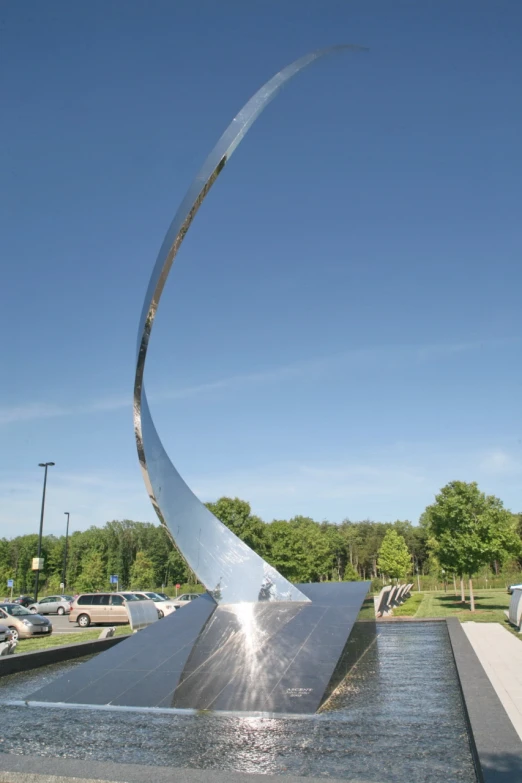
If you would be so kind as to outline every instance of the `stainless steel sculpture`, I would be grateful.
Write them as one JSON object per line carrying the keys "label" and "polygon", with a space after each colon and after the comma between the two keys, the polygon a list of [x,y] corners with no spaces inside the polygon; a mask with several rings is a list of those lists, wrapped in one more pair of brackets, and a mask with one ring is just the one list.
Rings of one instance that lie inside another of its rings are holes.
{"label": "stainless steel sculpture", "polygon": [[336,687],[376,638],[376,623],[360,614],[370,583],[332,582],[292,585],[226,528],[193,494],[170,462],[152,422],[143,385],[143,373],[149,337],[162,289],[174,258],[196,212],[224,164],[261,110],[291,76],[323,54],[348,47],[336,47],[308,55],[282,71],[257,92],[233,121],[211,153],[176,214],[161,249],[150,282],[140,323],[134,401],[134,418],[139,457],[149,495],[160,520],[209,592],[182,609],[151,625],[36,691],[24,703],[30,706],[86,706],[105,709],[206,710],[260,714],[309,714],[323,707]]}
{"label": "stainless steel sculpture", "polygon": [[289,582],[238,538],[201,503],[183,480],[166,454],[151,417],[143,381],[146,356],[151,330],[163,288],[175,257],[197,211],[228,160],[253,123],[283,85],[303,68],[326,54],[342,50],[357,50],[361,47],[341,45],[310,53],[283,69],[255,93],[229,125],[206,160],[183,200],[166,234],[150,279],[139,325],[134,393],[134,424],[139,459],[148,493],[157,514],[191,568],[218,603],[255,602],[264,600],[309,602],[309,598]]}

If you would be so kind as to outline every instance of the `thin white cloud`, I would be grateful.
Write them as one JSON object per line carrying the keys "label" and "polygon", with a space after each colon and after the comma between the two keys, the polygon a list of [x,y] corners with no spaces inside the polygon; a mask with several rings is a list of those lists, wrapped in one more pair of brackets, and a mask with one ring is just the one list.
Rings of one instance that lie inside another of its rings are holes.
{"label": "thin white cloud", "polygon": [[[499,496],[514,512],[522,509],[520,444],[500,438],[494,444],[459,445],[450,441],[440,441],[383,445],[379,450],[357,456],[347,456],[321,461],[289,461],[239,467],[211,469],[206,475],[199,471],[182,473],[188,484],[202,501],[214,500],[224,495],[241,497],[251,503],[253,511],[267,521],[301,514],[333,521],[370,518],[389,521],[399,518],[416,521],[441,487],[451,480],[477,481],[482,491]],[[62,534],[64,522],[63,511],[70,511],[74,529],[84,529],[92,525],[103,525],[107,520],[124,518],[157,522],[137,467],[125,473],[101,471],[63,473],[54,468],[48,488],[45,521],[45,533]],[[0,483],[0,535],[10,536],[37,531],[41,498],[41,475],[4,475]]]}
{"label": "thin white cloud", "polygon": [[69,415],[70,409],[50,404],[42,403],[29,403],[24,405],[15,406],[0,408],[0,425],[33,420],[38,419],[45,419]]}
{"label": "thin white cloud", "polygon": [[495,476],[513,476],[522,474],[522,461],[516,458],[505,450],[497,448],[485,453],[482,457],[479,463],[479,469],[486,474],[491,474]]}
{"label": "thin white cloud", "polygon": [[[92,525],[103,526],[106,521],[125,518],[156,522],[156,518],[138,471],[134,479],[117,474],[79,473],[64,474],[57,471],[52,474],[48,483],[46,498],[44,534],[63,535],[65,526],[64,512],[69,511],[71,515],[71,530],[86,529]],[[0,483],[0,536],[12,537],[38,531],[42,488],[40,474],[35,481],[34,475],[23,477],[5,477]]]}
{"label": "thin white cloud", "polygon": [[125,399],[121,397],[103,399],[82,405],[74,406],[61,406],[45,403],[28,403],[23,405],[0,408],[0,426],[28,421],[70,416],[116,410],[131,406],[130,396]]}
{"label": "thin white cloud", "polygon": [[203,501],[212,500],[222,495],[238,496],[251,502],[254,510],[259,509],[261,514],[267,506],[279,506],[287,510],[288,515],[300,513],[315,513],[312,509],[343,505],[345,509],[343,516],[349,514],[354,502],[358,506],[369,498],[388,501],[391,508],[398,505],[401,498],[421,493],[429,497],[429,487],[423,471],[410,466],[400,467],[382,464],[364,464],[356,461],[315,465],[294,463],[276,463],[253,469],[238,470],[227,473],[189,480],[189,484]]}
{"label": "thin white cloud", "polygon": [[[238,374],[225,378],[175,389],[154,391],[150,396],[150,401],[159,403],[163,401],[189,398],[221,390],[282,381],[287,378],[307,376],[347,365],[362,368],[369,368],[384,361],[399,366],[405,362],[423,362],[436,361],[452,355],[519,342],[519,340],[498,340],[422,345],[403,345],[377,346],[320,357],[252,373]],[[112,396],[77,405],[70,406],[36,402],[15,406],[0,407],[0,426],[29,421],[69,416],[93,414],[132,408],[132,398],[130,393],[125,395]]]}
{"label": "thin white cloud", "polygon": [[254,512],[268,520],[273,514],[283,518],[300,513],[320,519],[325,516],[338,521],[347,516],[353,519],[370,518],[388,520],[407,518],[415,522],[440,489],[451,480],[477,481],[484,492],[499,496],[508,508],[515,510],[522,508],[520,443],[501,439],[502,447],[490,447],[444,441],[390,444],[352,459],[348,458],[314,463],[282,462],[213,473],[206,476],[187,476],[189,485],[202,500],[213,500],[221,495],[238,496],[251,502]]}

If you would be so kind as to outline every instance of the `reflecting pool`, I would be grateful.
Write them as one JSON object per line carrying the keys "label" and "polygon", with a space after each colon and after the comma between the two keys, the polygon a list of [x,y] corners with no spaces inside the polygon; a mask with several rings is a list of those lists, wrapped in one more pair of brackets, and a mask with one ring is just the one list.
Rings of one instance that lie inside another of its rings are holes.
{"label": "reflecting pool", "polygon": [[[156,765],[337,778],[358,783],[476,783],[462,701],[445,622],[377,624],[378,637],[319,715],[295,718],[259,718],[213,714],[177,715],[73,709],[0,706],[0,751],[10,753]],[[0,700],[22,699],[80,662],[75,661],[0,679]]]}

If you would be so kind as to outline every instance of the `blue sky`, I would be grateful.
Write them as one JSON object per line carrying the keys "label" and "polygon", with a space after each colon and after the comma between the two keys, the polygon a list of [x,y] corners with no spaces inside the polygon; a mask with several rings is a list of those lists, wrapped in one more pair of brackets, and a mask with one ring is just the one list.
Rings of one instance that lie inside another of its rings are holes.
{"label": "blue sky", "polygon": [[315,48],[345,41],[370,47],[367,53],[337,55],[308,68],[284,89],[252,129],[201,209],[181,250],[163,296],[151,339],[146,375],[152,414],[173,462],[203,501],[225,494],[242,496],[266,520],[306,513],[320,520],[417,518],[439,488],[451,479],[474,480],[514,510],[522,510],[521,344],[522,101],[520,97],[522,4],[511,2],[347,2],[343,0],[97,2],[12,3],[2,7],[0,166],[2,174],[0,228],[3,373],[0,396],[0,536],[37,531],[42,477],[38,461],[55,460],[49,479],[45,531],[61,533],[69,510],[73,530],[119,517],[155,521],[138,468],[132,424],[133,365],[137,325],[150,271],[174,211],[206,155],[230,120],[257,88],[287,63]]}

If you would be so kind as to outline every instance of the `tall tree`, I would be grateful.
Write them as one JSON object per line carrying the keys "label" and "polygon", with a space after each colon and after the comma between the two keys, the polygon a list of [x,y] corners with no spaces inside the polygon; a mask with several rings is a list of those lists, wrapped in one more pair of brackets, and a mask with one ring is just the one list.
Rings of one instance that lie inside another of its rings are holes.
{"label": "tall tree", "polygon": [[275,567],[280,573],[292,582],[301,582],[310,581],[310,570],[308,556],[305,546],[303,537],[298,526],[292,526],[289,522],[276,520],[268,525],[268,551],[266,556],[269,563]]}
{"label": "tall tree", "polygon": [[137,590],[152,589],[154,584],[154,568],[152,560],[148,558],[144,552],[138,551],[136,557],[131,569],[131,588]]}
{"label": "tall tree", "polygon": [[494,496],[487,496],[479,490],[476,482],[468,483],[454,480],[443,487],[432,505],[425,510],[432,539],[432,546],[442,567],[460,576],[462,581],[465,574],[469,579],[470,603],[471,611],[475,611],[473,587],[473,577],[481,567],[494,561],[502,562],[510,555],[519,555],[521,550],[520,539],[516,532],[516,523],[512,514],[503,507],[503,502]]}
{"label": "tall tree", "polygon": [[263,556],[266,546],[265,530],[266,526],[261,519],[251,513],[251,508],[249,503],[238,498],[233,498],[223,497],[214,503],[206,503],[207,508],[234,533],[250,547],[259,554]]}
{"label": "tall tree", "polygon": [[395,529],[391,528],[387,530],[379,550],[378,561],[378,565],[381,572],[391,578],[398,579],[404,579],[408,571],[411,567],[411,557],[404,539]]}
{"label": "tall tree", "polygon": [[85,559],[80,576],[77,582],[77,588],[79,592],[90,592],[102,590],[107,587],[107,580],[104,563],[101,553],[97,551],[92,551]]}

